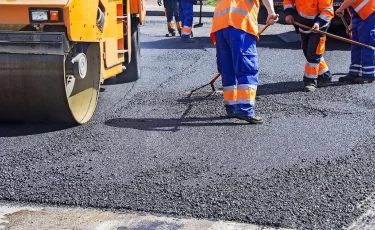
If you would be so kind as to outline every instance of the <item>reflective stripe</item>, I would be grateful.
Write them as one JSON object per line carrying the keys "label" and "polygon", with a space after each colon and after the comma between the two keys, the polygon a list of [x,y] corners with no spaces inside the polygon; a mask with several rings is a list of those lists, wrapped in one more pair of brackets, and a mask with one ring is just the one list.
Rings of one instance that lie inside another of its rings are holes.
{"label": "reflective stripe", "polygon": [[236,86],[224,86],[223,88],[223,92],[230,91],[231,91],[235,90]]}
{"label": "reflective stripe", "polygon": [[307,19],[316,19],[314,18],[318,15],[317,14],[313,16],[309,16],[304,14],[304,13],[298,11],[298,14],[302,17],[306,18]]}
{"label": "reflective stripe", "polygon": [[364,0],[362,3],[357,6],[354,10],[357,12],[359,12],[366,4],[370,2],[370,0]]}
{"label": "reflective stripe", "polygon": [[352,69],[351,69],[348,71],[355,72],[362,72],[360,70]]}
{"label": "reflective stripe", "polygon": [[317,75],[304,73],[304,76],[307,78],[313,79],[317,79]]}
{"label": "reflective stripe", "polygon": [[[245,10],[238,8],[233,7],[229,7],[229,8],[224,9],[220,11],[214,13],[214,17],[213,18],[226,14],[230,12],[233,12],[241,14],[245,16],[245,17],[249,17],[253,23],[257,25],[258,24],[257,22],[250,13]],[[253,8],[254,10],[254,7]]]}
{"label": "reflective stripe", "polygon": [[317,68],[320,64],[321,63],[311,63],[307,62],[306,64],[311,67],[313,68]]}
{"label": "reflective stripe", "polygon": [[357,67],[361,68],[363,66],[358,64],[354,64],[350,66],[353,67]]}
{"label": "reflective stripe", "polygon": [[255,100],[237,100],[237,104],[246,104],[255,105]]}
{"label": "reflective stripe", "polygon": [[327,68],[326,66],[325,68],[320,71],[319,71],[318,75],[321,75],[329,70],[328,66]]}
{"label": "reflective stripe", "polygon": [[182,34],[186,35],[190,35],[192,30],[191,31],[191,27],[185,26],[182,28]]}
{"label": "reflective stripe", "polygon": [[257,90],[257,86],[256,85],[248,84],[240,84],[237,86],[237,89],[241,90],[239,89],[241,89],[245,90],[243,89],[247,90],[245,89]]}
{"label": "reflective stripe", "polygon": [[293,8],[293,4],[286,4],[288,5],[284,5],[284,10],[291,8]]}
{"label": "reflective stripe", "polygon": [[330,11],[334,10],[333,6],[330,6],[324,9],[322,10]]}
{"label": "reflective stripe", "polygon": [[364,74],[375,74],[375,70],[373,71],[368,71],[370,72],[364,71],[361,72]]}
{"label": "reflective stripe", "polygon": [[[326,21],[330,21],[331,19],[327,16],[322,14],[321,13],[319,17],[324,20]],[[323,26],[322,25],[322,27],[323,27]]]}
{"label": "reflective stripe", "polygon": [[254,9],[258,14],[259,12],[259,8],[258,10],[257,6],[255,6],[254,2],[251,0],[244,0],[251,5],[252,9]]}
{"label": "reflective stripe", "polygon": [[375,66],[364,66],[361,68],[366,69],[375,68]]}

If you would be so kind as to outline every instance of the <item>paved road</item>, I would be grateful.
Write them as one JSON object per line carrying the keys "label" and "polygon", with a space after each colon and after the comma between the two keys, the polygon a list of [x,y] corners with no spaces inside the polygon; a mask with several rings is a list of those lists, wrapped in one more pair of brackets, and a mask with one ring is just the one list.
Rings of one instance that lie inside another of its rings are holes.
{"label": "paved road", "polygon": [[[201,28],[195,30],[197,44],[181,44],[178,38],[165,38],[166,28],[165,18],[149,17],[147,23],[142,28],[142,79],[135,83],[103,86],[97,111],[92,121],[84,126],[72,127],[33,125],[0,125],[0,199],[4,200],[87,206],[149,212],[181,217],[192,217],[227,220],[277,227],[301,229],[339,229],[351,225],[351,229],[374,229],[374,222],[375,158],[374,107],[375,85],[340,85],[336,83],[329,87],[321,88],[314,94],[302,92],[302,75],[304,59],[290,27],[278,25],[267,29],[258,45],[261,70],[256,110],[265,120],[265,125],[253,126],[237,120],[224,118],[221,96],[185,98],[183,94],[193,88],[206,83],[216,74],[215,50],[208,38],[210,27],[209,21]],[[330,40],[325,57],[336,79],[347,71],[349,60],[349,45]],[[218,80],[216,87],[221,88]]]}

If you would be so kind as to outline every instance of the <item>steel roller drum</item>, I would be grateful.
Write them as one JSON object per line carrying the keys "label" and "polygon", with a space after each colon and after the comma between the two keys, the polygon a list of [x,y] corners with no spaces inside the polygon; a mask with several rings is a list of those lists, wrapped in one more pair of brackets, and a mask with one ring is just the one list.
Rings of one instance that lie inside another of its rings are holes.
{"label": "steel roller drum", "polygon": [[49,54],[11,53],[0,53],[0,122],[48,123],[59,123],[82,124],[90,120],[95,110],[99,93],[100,81],[100,52],[99,43],[91,43],[84,52],[87,58],[87,74],[85,78],[81,79],[76,79],[72,76],[66,76],[65,71],[65,67],[66,55]]}

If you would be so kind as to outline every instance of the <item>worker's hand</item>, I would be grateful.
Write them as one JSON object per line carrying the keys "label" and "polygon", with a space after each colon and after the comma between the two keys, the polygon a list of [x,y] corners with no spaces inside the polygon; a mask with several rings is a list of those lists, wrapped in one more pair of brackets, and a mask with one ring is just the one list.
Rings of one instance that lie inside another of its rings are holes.
{"label": "worker's hand", "polygon": [[336,16],[341,17],[345,16],[344,15],[344,11],[345,13],[344,8],[343,10],[340,6],[335,12]]}
{"label": "worker's hand", "polygon": [[293,24],[294,23],[294,19],[292,15],[289,15],[285,17],[285,22],[288,24]]}
{"label": "worker's hand", "polygon": [[312,32],[314,33],[318,33],[317,30],[319,30],[320,27],[319,24],[315,23],[311,29]]}
{"label": "worker's hand", "polygon": [[278,16],[280,16],[274,13],[268,15],[266,23],[270,25],[271,25],[275,24],[278,20]]}
{"label": "worker's hand", "polygon": [[162,4],[162,0],[158,0],[157,3],[160,7]]}

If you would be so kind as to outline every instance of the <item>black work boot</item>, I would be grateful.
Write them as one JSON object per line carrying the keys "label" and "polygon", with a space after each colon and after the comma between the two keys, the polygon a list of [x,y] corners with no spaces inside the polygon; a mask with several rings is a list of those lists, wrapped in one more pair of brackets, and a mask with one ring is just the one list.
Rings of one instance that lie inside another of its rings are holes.
{"label": "black work boot", "polygon": [[323,75],[318,75],[317,84],[318,88],[320,86],[326,85],[332,82],[332,75],[330,71],[328,71],[322,74]]}
{"label": "black work boot", "polygon": [[178,32],[180,37],[181,37],[181,28],[178,28]]}
{"label": "black work boot", "polygon": [[361,77],[354,79],[354,82],[360,84],[366,84],[374,82],[375,78],[368,78]]}
{"label": "black work boot", "polygon": [[176,36],[176,32],[175,29],[171,28],[168,28],[168,33],[164,36],[168,37],[172,37]]}
{"label": "black work boot", "polygon": [[304,87],[304,91],[307,92],[315,92],[315,91],[317,87],[317,79],[306,78],[304,75],[303,79]]}
{"label": "black work boot", "polygon": [[262,124],[263,122],[263,118],[258,116],[244,116],[235,114],[234,116],[239,119],[242,120],[244,120],[252,124]]}
{"label": "black work boot", "polygon": [[355,81],[357,78],[361,78],[357,75],[355,75],[347,74],[346,76],[342,77],[339,78],[339,82],[346,83],[356,83]]}

